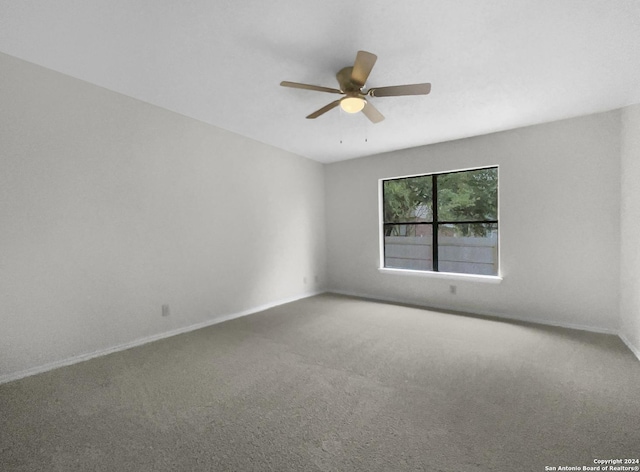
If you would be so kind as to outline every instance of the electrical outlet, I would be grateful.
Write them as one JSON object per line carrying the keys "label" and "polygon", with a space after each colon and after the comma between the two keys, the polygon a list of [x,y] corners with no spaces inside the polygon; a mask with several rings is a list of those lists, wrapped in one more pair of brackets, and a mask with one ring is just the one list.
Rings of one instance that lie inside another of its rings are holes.
{"label": "electrical outlet", "polygon": [[449,293],[453,295],[455,295],[457,292],[457,286],[453,285],[450,285],[449,288]]}
{"label": "electrical outlet", "polygon": [[319,281],[319,277],[316,275],[315,274],[314,279],[315,283],[318,283]]}
{"label": "electrical outlet", "polygon": [[165,317],[169,316],[170,314],[170,309],[168,304],[163,304],[162,307],[162,316]]}
{"label": "electrical outlet", "polygon": [[306,284],[307,284],[307,277],[305,277],[307,276],[303,277],[303,283]]}

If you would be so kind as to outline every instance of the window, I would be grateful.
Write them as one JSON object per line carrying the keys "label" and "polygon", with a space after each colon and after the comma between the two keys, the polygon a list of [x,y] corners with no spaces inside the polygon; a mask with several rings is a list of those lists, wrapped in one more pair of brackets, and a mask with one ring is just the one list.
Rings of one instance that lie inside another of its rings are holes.
{"label": "window", "polygon": [[382,230],[384,268],[483,275],[498,275],[498,167],[485,168],[382,180],[383,201]]}

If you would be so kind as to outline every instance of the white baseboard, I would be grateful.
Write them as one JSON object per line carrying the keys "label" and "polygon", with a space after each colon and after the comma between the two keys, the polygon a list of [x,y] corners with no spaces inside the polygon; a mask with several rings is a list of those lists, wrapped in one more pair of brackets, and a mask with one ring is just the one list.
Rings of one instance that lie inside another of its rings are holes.
{"label": "white baseboard", "polygon": [[[384,302],[413,305],[428,309],[462,312],[452,307],[412,303],[408,303],[403,299],[391,297],[381,297],[368,294],[337,290],[327,290],[307,293],[297,296],[268,303],[239,312],[218,316],[210,320],[169,331],[137,339],[129,342],[49,363],[24,370],[0,376],[0,384],[6,383],[23,378],[92,359],[98,357],[121,351],[177,335],[207,327],[215,324],[249,315],[301,299],[325,293],[331,293]],[[618,335],[623,342],[640,361],[640,350],[636,347],[623,335],[614,330],[589,326],[558,322],[553,320],[533,319],[526,317],[513,316],[477,310],[473,312],[463,312],[472,315],[487,316],[509,320],[588,331],[597,333]]]}
{"label": "white baseboard", "polygon": [[327,292],[332,293],[379,301],[417,306],[427,309],[439,310],[457,312],[463,314],[485,316],[502,319],[516,321],[573,329],[611,335],[619,335],[617,330],[578,324],[558,322],[554,320],[542,319],[509,315],[481,310],[467,311],[450,306],[446,306],[434,304],[422,304],[409,302],[405,299],[390,297],[382,297],[378,295],[372,295],[360,293],[328,289]]}
{"label": "white baseboard", "polygon": [[636,357],[640,360],[640,348],[637,347],[632,344],[623,334],[619,334],[620,339],[621,339],[626,346],[631,350]]}
{"label": "white baseboard", "polygon": [[0,375],[0,384],[6,383],[23,378],[92,359],[98,357],[125,350],[170,337],[203,328],[226,321],[249,315],[301,299],[306,298],[324,293],[324,291],[317,291],[279,300],[255,307],[239,312],[218,316],[210,320],[165,332],[137,339],[129,342],[60,360],[34,367],[21,371]]}
{"label": "white baseboard", "polygon": [[331,293],[378,301],[417,306],[427,309],[450,311],[471,315],[488,316],[501,319],[525,322],[530,323],[578,330],[618,336],[633,354],[640,360],[640,349],[631,343],[623,334],[616,330],[592,326],[558,322],[554,320],[541,319],[500,314],[491,312],[478,310],[473,312],[458,310],[452,307],[412,303],[407,303],[407,301],[399,298],[374,296],[367,294],[338,290],[329,289],[324,293]]}

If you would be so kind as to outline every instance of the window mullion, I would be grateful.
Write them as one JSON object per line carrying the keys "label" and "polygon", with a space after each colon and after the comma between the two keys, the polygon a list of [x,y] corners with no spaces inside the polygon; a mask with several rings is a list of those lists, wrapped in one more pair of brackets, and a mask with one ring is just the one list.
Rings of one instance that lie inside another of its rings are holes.
{"label": "window mullion", "polygon": [[432,246],[432,271],[438,271],[438,213],[437,190],[437,175],[433,175],[432,178]]}

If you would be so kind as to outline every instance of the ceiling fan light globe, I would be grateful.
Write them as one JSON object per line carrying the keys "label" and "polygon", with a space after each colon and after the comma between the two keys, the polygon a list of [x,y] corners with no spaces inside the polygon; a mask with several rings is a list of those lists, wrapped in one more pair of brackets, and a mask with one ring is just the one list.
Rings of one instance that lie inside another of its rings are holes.
{"label": "ceiling fan light globe", "polygon": [[356,113],[361,111],[365,107],[366,102],[363,98],[357,97],[347,97],[341,100],[340,105],[343,110],[348,113]]}

